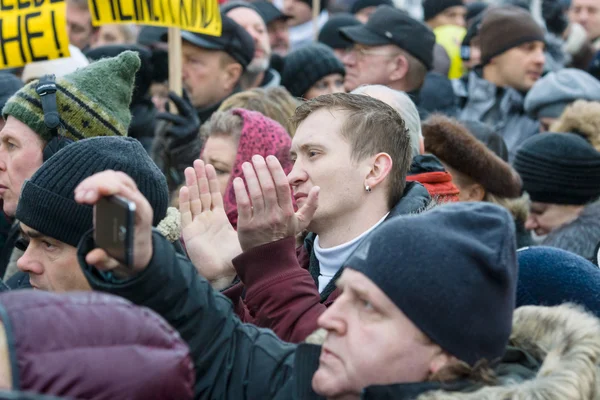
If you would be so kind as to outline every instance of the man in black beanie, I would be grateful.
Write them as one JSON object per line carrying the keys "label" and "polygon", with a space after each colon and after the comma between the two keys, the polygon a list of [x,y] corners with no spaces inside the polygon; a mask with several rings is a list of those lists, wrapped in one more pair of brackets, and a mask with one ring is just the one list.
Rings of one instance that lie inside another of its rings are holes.
{"label": "man in black beanie", "polygon": [[[15,217],[20,221],[21,237],[18,245],[25,253],[19,258],[17,265],[22,272],[29,274],[31,286],[38,289],[59,292],[90,289],[77,264],[77,256],[76,247],[83,235],[93,227],[93,210],[89,206],[78,204],[74,201],[74,189],[82,180],[100,171],[109,170],[121,171],[130,175],[154,210],[152,223],[155,227],[166,217],[168,204],[168,192],[165,178],[138,141],[132,138],[110,137],[100,137],[79,141],[69,146],[52,157],[24,184]],[[21,282],[20,287],[26,287],[26,282]]]}
{"label": "man in black beanie", "polygon": [[445,25],[454,25],[464,27],[466,26],[466,21],[467,9],[462,0],[424,0],[422,4],[423,8],[424,21],[432,29]]}
{"label": "man in black beanie", "polygon": [[[149,206],[137,192],[128,195],[141,211],[135,220],[142,239],[133,252],[140,255],[131,269],[117,264],[90,241],[82,241],[79,248],[81,266],[93,289],[119,295],[158,312],[177,330],[189,345],[196,370],[195,397],[250,399],[255,398],[292,399],[335,399],[500,398],[530,398],[541,390],[552,393],[566,386],[573,387],[570,398],[587,398],[595,383],[576,384],[564,375],[594,375],[598,350],[581,351],[581,367],[574,367],[564,350],[564,341],[556,340],[557,334],[570,339],[569,346],[587,346],[596,339],[598,322],[581,310],[567,307],[530,307],[514,312],[518,271],[512,222],[509,213],[496,205],[471,203],[446,205],[419,215],[397,217],[373,231],[351,256],[337,285],[344,290],[336,302],[319,317],[319,324],[326,334],[315,333],[307,343],[298,345],[282,342],[270,332],[242,322],[235,316],[232,305],[211,287],[187,260],[176,256],[172,248],[158,235],[151,232]],[[94,206],[100,193],[124,195],[130,179],[105,172],[87,179],[76,190],[77,202]],[[573,330],[565,322],[583,319],[591,325],[586,330],[591,336],[566,335]],[[566,392],[559,390],[550,400],[562,399]]]}
{"label": "man in black beanie", "polygon": [[516,6],[487,7],[483,14],[478,36],[481,53],[481,65],[462,78],[453,81],[454,91],[458,98],[461,110],[458,117],[464,120],[477,120],[491,125],[504,139],[509,151],[509,158],[511,162],[523,141],[539,131],[539,123],[527,116],[524,110],[524,96],[543,73],[545,61],[544,45],[544,32],[528,11]]}
{"label": "man in black beanie", "polygon": [[[524,227],[530,230],[537,241],[550,246],[560,243],[567,245],[569,241],[577,241],[578,254],[588,259],[592,258],[596,246],[600,239],[600,163],[600,153],[595,149],[581,136],[567,133],[544,133],[533,137],[525,141],[517,153],[514,164],[523,181],[523,188],[531,198],[530,214]],[[561,245],[557,247],[572,250]]]}

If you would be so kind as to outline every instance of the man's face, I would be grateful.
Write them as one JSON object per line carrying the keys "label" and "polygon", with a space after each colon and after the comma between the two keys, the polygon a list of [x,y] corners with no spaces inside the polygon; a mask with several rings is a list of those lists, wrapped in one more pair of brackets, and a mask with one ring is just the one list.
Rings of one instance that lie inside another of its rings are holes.
{"label": "man's face", "polygon": [[320,226],[330,225],[344,219],[350,213],[359,208],[364,201],[364,180],[371,168],[368,158],[359,162],[354,162],[351,158],[351,145],[340,133],[347,114],[343,111],[323,109],[318,109],[310,114],[298,127],[292,141],[291,157],[295,165],[288,175],[288,179],[299,207],[303,205],[307,195],[313,186],[320,186],[318,208],[308,229],[318,234]]}
{"label": "man's face", "polygon": [[248,66],[247,71],[255,73],[267,71],[270,63],[271,51],[269,36],[265,23],[259,14],[253,10],[246,7],[238,7],[228,12],[227,15],[246,30],[254,40],[255,49],[254,58]]}
{"label": "man's face", "polygon": [[536,202],[532,202],[530,206],[530,213],[524,227],[528,230],[534,231],[538,237],[542,237],[548,234],[554,230],[576,219],[583,208],[583,206],[577,206],[552,204]]}
{"label": "man's face", "polygon": [[526,43],[522,45],[511,49],[494,58],[491,62],[496,66],[500,85],[510,87],[522,92],[527,92],[542,75],[545,61],[544,50],[544,43],[539,41],[535,41]]}
{"label": "man's face", "polygon": [[361,22],[361,23],[366,24],[368,21],[370,17],[375,11],[377,8],[377,6],[369,6],[371,7],[366,7],[362,9],[355,14],[354,13],[355,18]]}
{"label": "man's face", "polygon": [[361,393],[362,389],[372,385],[399,383],[420,382],[426,380],[431,370],[430,365],[435,356],[441,352],[441,348],[431,343],[428,339],[387,296],[384,292],[362,273],[346,268],[336,284],[342,291],[341,295],[318,319],[318,326],[327,330],[327,336],[322,348],[318,369],[312,378],[312,386],[316,393],[329,398],[337,398],[345,395]]}
{"label": "man's face", "polygon": [[91,23],[91,16],[88,10],[80,8],[67,1],[66,10],[67,31],[69,39],[69,42],[78,48],[83,50],[90,46],[94,35],[96,33]]}
{"label": "man's face", "polygon": [[283,4],[284,12],[287,15],[291,17],[288,21],[288,25],[291,27],[299,25],[307,22],[311,20],[312,16],[312,10],[310,6],[306,2],[299,0],[284,0]]}
{"label": "man's face", "polygon": [[272,51],[277,54],[281,56],[286,56],[289,50],[289,29],[286,21],[279,19],[268,24],[267,28],[269,36],[270,44]]}
{"label": "man's face", "polygon": [[347,93],[362,85],[378,84],[387,85],[391,84],[390,77],[390,73],[393,69],[394,57],[399,54],[397,47],[392,45],[374,46],[367,46],[356,44],[351,51],[347,51],[342,60],[346,69],[345,83],[344,83]]}
{"label": "man's face", "polygon": [[13,117],[9,116],[4,127],[0,132],[0,197],[3,201],[3,210],[6,215],[14,218],[22,186],[25,180],[31,177],[43,163],[43,151],[44,143],[40,136],[25,124]]}
{"label": "man's face", "polygon": [[209,50],[198,47],[184,41],[182,45],[182,71],[183,85],[187,92],[194,107],[199,108],[206,107],[218,103],[228,94],[223,91],[221,77],[223,73],[222,68],[222,53],[219,51]]}
{"label": "man's face", "polygon": [[582,25],[588,34],[588,36],[592,41],[600,37],[600,0],[572,0],[568,15],[570,21]]}
{"label": "man's face", "polygon": [[93,48],[110,45],[124,44],[128,44],[128,41],[123,32],[118,25],[114,24],[104,25],[99,28],[97,38],[94,42],[92,46]]}
{"label": "man's face", "polygon": [[449,25],[453,25],[462,27],[466,27],[466,18],[467,10],[465,6],[454,6],[446,9],[427,22],[428,25],[433,29],[434,29],[440,26]]}
{"label": "man's face", "polygon": [[18,261],[17,265],[20,270],[29,274],[31,285],[36,289],[53,292],[86,291],[91,289],[78,263],[77,248],[44,235],[21,223],[21,235],[27,246],[25,253]]}

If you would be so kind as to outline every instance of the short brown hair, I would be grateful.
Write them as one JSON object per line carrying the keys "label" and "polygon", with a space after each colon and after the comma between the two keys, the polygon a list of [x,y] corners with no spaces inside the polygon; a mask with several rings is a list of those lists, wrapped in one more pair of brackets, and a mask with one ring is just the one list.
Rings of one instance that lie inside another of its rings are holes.
{"label": "short brown hair", "polygon": [[406,182],[406,177],[411,161],[410,137],[404,121],[396,110],[383,102],[369,96],[343,93],[337,93],[319,96],[304,103],[298,107],[292,120],[292,127],[294,131],[311,113],[320,109],[344,111],[347,117],[342,126],[340,134],[350,143],[352,150],[351,156],[353,161],[357,162],[381,152],[387,153],[393,161],[392,169],[389,175],[389,186],[388,205],[391,210],[398,202],[403,194]]}
{"label": "short brown hair", "polygon": [[280,123],[290,133],[290,120],[294,114],[295,109],[300,103],[285,89],[281,87],[275,87],[273,88],[256,88],[238,93],[225,99],[217,111],[224,111],[236,108],[241,108],[262,113],[263,115],[272,119]]}
{"label": "short brown hair", "polygon": [[419,60],[404,50],[400,49],[400,54],[406,58],[409,66],[408,71],[404,79],[408,85],[406,91],[412,91],[418,89],[422,87],[427,73],[427,69],[425,65]]}

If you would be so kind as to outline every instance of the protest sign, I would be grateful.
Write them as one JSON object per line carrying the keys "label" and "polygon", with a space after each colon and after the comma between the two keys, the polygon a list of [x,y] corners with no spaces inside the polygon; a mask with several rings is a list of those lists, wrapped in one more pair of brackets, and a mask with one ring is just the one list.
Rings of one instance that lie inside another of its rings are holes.
{"label": "protest sign", "polygon": [[97,26],[106,24],[123,23],[134,23],[138,24],[168,27],[175,27],[194,32],[217,36],[221,35],[221,20],[217,0],[88,0],[93,25]]}
{"label": "protest sign", "polygon": [[65,57],[70,56],[68,48],[69,43],[66,27],[66,7],[65,0],[0,0],[0,69],[18,67],[22,66],[28,63]]}

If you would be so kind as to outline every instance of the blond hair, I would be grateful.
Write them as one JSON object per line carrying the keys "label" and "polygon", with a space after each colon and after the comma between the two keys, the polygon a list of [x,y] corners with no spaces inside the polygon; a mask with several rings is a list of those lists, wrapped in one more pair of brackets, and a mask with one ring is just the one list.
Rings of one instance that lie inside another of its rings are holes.
{"label": "blond hair", "polygon": [[247,110],[259,112],[265,116],[274,120],[279,123],[291,134],[290,127],[290,120],[300,102],[293,97],[287,90],[281,87],[273,88],[256,88],[238,93],[226,99],[219,108],[218,111],[225,111],[237,108],[242,108]]}

